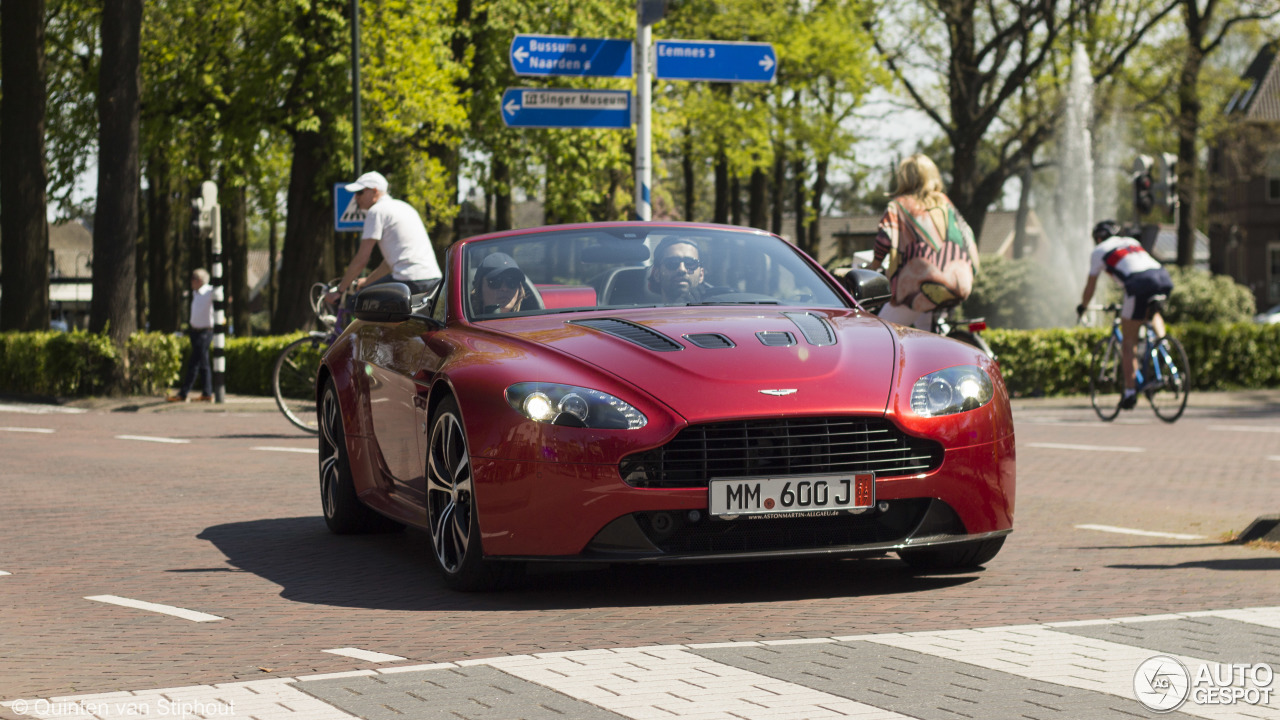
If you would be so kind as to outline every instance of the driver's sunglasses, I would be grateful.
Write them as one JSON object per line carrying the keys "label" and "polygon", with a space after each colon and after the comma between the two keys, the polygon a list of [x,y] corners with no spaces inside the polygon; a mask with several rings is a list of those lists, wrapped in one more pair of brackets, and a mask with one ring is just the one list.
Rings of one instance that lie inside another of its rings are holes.
{"label": "driver's sunglasses", "polygon": [[662,259],[662,265],[665,270],[674,272],[679,269],[682,265],[690,272],[696,271],[702,267],[700,260],[695,258],[682,256],[670,256]]}
{"label": "driver's sunglasses", "polygon": [[502,275],[489,277],[485,280],[489,288],[496,290],[504,286],[508,289],[515,289],[519,287],[523,284],[523,277],[513,274],[506,274]]}

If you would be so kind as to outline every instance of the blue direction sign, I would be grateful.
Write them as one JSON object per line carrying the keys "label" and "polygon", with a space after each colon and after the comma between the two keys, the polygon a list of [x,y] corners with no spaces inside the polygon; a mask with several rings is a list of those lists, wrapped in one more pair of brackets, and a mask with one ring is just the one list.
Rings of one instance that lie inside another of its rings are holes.
{"label": "blue direction sign", "polygon": [[554,89],[508,88],[502,97],[502,115],[507,127],[547,128],[562,127],[595,128],[627,128],[631,126],[631,91]]}
{"label": "blue direction sign", "polygon": [[776,77],[777,57],[772,45],[768,43],[743,43],[708,41],[662,40],[655,43],[655,75],[659,79],[723,82],[770,82]]}
{"label": "blue direction sign", "polygon": [[334,209],[335,231],[342,232],[359,232],[363,229],[366,212],[356,205],[354,193],[345,189],[346,183],[334,183]]}
{"label": "blue direction sign", "polygon": [[633,43],[628,40],[517,34],[512,41],[510,49],[510,62],[515,74],[525,76],[570,76],[631,77],[633,73],[632,51]]}

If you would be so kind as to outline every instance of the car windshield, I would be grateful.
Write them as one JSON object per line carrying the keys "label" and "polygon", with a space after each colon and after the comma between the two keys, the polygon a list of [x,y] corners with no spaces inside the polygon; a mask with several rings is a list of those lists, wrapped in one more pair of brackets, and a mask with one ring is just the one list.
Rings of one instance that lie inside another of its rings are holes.
{"label": "car windshield", "polygon": [[468,319],[491,319],[515,314],[530,315],[614,308],[715,305],[770,305],[818,307],[847,307],[846,301],[788,243],[763,233],[706,228],[653,226],[592,228],[532,233],[467,244],[463,265],[466,281],[464,300]]}

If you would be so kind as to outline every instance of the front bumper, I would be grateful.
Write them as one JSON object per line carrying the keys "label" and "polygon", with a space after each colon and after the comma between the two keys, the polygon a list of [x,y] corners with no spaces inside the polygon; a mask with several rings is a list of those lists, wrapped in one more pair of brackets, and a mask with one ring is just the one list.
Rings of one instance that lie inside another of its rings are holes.
{"label": "front bumper", "polygon": [[1015,480],[1013,435],[993,442],[947,451],[942,465],[932,473],[876,480],[876,500],[889,508],[828,517],[722,520],[706,518],[707,494],[706,488],[643,489],[623,484],[616,465],[516,462],[473,457],[481,530],[486,556],[531,560],[597,560],[611,562],[676,562],[745,559],[786,556],[848,556],[982,539],[1006,534],[1012,530]]}

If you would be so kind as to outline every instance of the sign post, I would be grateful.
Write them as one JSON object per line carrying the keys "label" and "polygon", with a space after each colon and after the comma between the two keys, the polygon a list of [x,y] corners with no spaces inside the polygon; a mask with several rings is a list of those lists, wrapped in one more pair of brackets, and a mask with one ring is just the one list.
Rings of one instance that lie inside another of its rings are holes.
{"label": "sign post", "polygon": [[651,91],[651,64],[650,60],[652,24],[654,18],[646,10],[645,0],[637,0],[637,31],[636,46],[637,110],[636,125],[637,129],[635,170],[636,174],[635,200],[636,206],[636,220],[647,221],[652,218],[651,190],[652,166]]}
{"label": "sign post", "polygon": [[626,40],[519,34],[512,39],[509,55],[510,63],[515,74],[522,76],[584,76],[625,78],[632,76],[632,43]]}
{"label": "sign post", "polygon": [[694,81],[727,82],[772,82],[776,76],[777,62],[776,53],[771,43],[723,42],[716,41],[662,40],[655,43],[655,74],[660,79]]}
{"label": "sign post", "polygon": [[216,184],[211,181],[204,181],[202,185],[202,196],[195,201],[198,213],[198,225],[202,234],[212,239],[212,271],[211,275],[214,298],[214,332],[211,349],[212,379],[214,391],[214,401],[220,404],[225,402],[225,354],[226,308],[223,274],[220,207],[218,200],[218,192]]}
{"label": "sign post", "polygon": [[508,88],[502,97],[502,117],[507,127],[538,128],[626,128],[631,126],[631,95],[630,91],[555,89]]}

